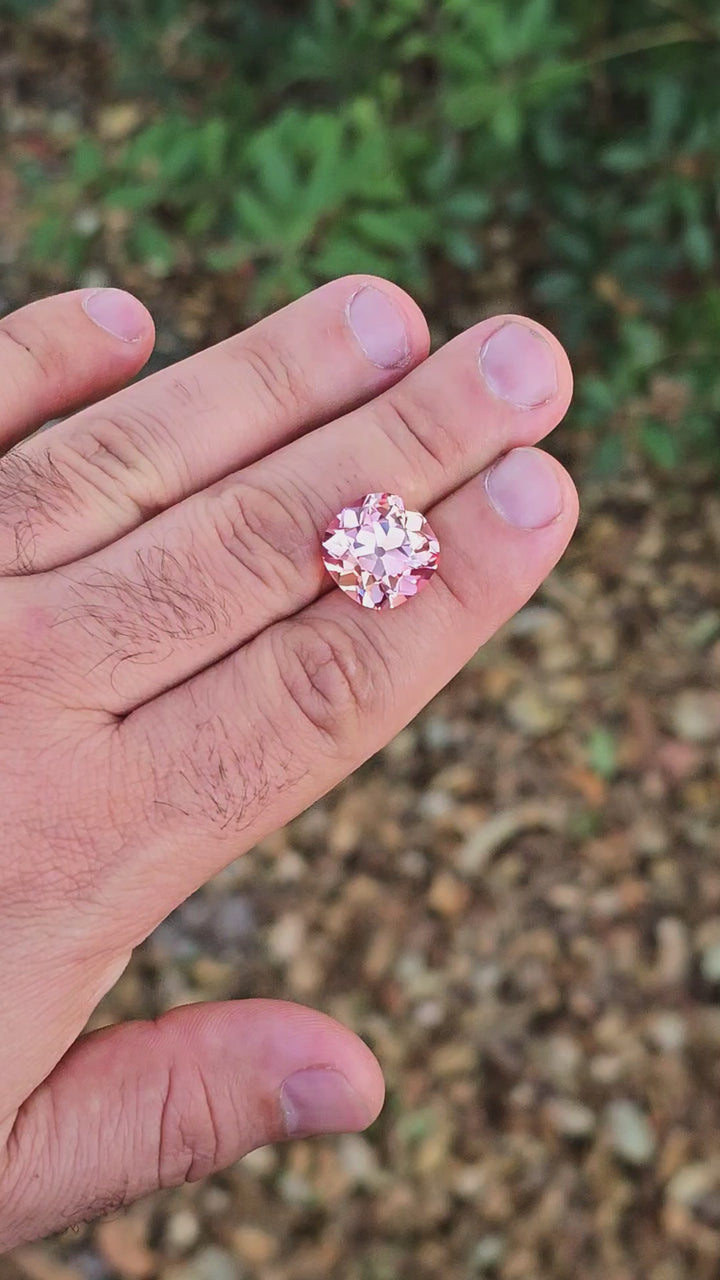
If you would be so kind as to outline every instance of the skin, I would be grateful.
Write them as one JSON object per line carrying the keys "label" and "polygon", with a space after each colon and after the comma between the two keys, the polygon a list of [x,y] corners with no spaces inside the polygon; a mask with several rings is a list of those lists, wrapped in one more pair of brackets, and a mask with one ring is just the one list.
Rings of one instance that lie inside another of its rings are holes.
{"label": "skin", "polygon": [[[430,357],[426,323],[414,302],[389,282],[363,278],[337,280],[230,340],[129,387],[153,349],[153,320],[137,303],[135,340],[121,340],[88,319],[86,289],[34,303],[0,321],[0,971],[0,1246],[7,1248],[224,1167],[255,1147],[290,1137],[279,1087],[297,1069],[336,1070],[347,1084],[344,1110],[332,1109],[298,1133],[365,1128],[381,1110],[384,1084],[378,1063],[362,1040],[323,1014],[288,1003],[257,999],[173,1010],[154,1023],[134,1023],[83,1036],[88,1017],[149,931],[204,881],[323,794],[389,741],[529,597],[561,556],[576,524],[577,502],[571,479],[553,460],[562,508],[542,528],[515,528],[493,507],[484,483],[490,467],[509,450],[536,445],[562,420],[572,393],[568,360],[552,335],[519,317],[550,345],[558,388],[535,408],[510,404],[480,376],[478,353],[507,317],[485,320]],[[442,545],[441,567],[423,594],[392,613],[363,610],[330,585],[318,554],[321,532],[338,508],[382,487],[426,514]],[[348,301],[368,284],[391,300],[406,323],[407,345],[388,369],[369,360],[348,326]],[[29,433],[51,418],[63,419],[34,437]]]}

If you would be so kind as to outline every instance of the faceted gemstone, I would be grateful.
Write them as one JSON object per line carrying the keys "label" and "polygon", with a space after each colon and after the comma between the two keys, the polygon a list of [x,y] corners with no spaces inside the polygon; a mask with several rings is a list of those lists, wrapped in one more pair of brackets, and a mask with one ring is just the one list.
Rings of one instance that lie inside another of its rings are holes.
{"label": "faceted gemstone", "polygon": [[333,518],[323,539],[323,560],[327,570],[339,587],[364,607],[377,609],[398,607],[425,586],[437,568],[439,560],[439,544],[426,520],[419,512],[407,511],[400,496],[383,493],[374,493],[366,496],[359,506],[346,507]]}

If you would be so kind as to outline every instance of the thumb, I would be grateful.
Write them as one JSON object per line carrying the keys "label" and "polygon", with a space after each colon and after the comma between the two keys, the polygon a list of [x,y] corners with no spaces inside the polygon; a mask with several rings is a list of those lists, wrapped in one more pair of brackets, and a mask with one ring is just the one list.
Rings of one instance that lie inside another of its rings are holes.
{"label": "thumb", "polygon": [[259,999],[174,1009],[156,1022],[138,1022],[102,1030],[81,1038],[19,1111],[6,1148],[0,1155],[0,1251],[121,1207],[149,1191],[196,1180],[229,1165],[258,1146],[296,1136],[364,1129],[382,1107],[384,1087],[378,1062],[359,1038],[322,1013],[284,1002]]}

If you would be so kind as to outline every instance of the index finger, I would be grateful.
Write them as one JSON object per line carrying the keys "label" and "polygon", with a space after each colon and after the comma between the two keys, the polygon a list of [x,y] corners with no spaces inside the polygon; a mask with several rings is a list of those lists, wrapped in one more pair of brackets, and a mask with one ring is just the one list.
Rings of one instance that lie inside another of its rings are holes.
{"label": "index finger", "polygon": [[0,573],[18,574],[58,567],[108,545],[150,517],[295,438],[361,404],[392,385],[428,354],[429,338],[426,323],[417,305],[397,286],[369,277],[348,277],[330,283],[231,338],[155,374],[64,421],[0,459]]}

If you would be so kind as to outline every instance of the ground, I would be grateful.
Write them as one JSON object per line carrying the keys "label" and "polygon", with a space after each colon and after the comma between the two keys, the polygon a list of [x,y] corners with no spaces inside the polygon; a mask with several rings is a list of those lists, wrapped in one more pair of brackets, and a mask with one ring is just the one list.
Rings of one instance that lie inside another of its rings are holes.
{"label": "ground", "polygon": [[[385,1069],[389,1096],[382,1116],[366,1135],[308,1141],[255,1153],[222,1175],[144,1203],[0,1261],[0,1280],[466,1280],[487,1275],[512,1280],[708,1280],[720,1274],[720,505],[715,475],[698,465],[675,475],[654,470],[628,447],[620,474],[589,480],[586,440],[572,431],[572,413],[555,446],[578,478],[584,514],[573,547],[540,594],[384,752],[328,797],[199,892],[149,939],[93,1020],[93,1025],[159,1012],[182,1002],[263,994],[314,1004],[348,1023],[371,1044]],[[159,363],[222,336],[236,325],[228,282],[122,280],[138,287],[160,316]],[[13,249],[16,185],[9,165],[0,180],[6,246],[1,291],[8,307],[40,288]],[[523,310],[522,286],[501,242],[493,256],[498,288],[485,284],[483,309]],[[650,391],[657,412],[682,429],[682,386],[657,381]],[[465,296],[432,322],[437,339],[480,316]],[[635,405],[619,412],[617,429],[632,441]]]}

